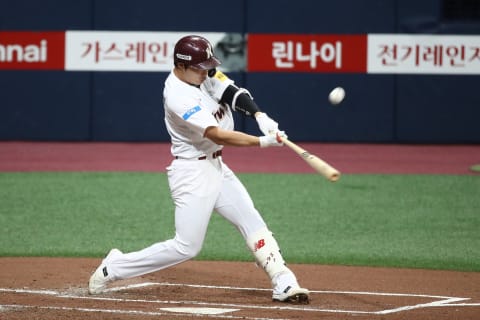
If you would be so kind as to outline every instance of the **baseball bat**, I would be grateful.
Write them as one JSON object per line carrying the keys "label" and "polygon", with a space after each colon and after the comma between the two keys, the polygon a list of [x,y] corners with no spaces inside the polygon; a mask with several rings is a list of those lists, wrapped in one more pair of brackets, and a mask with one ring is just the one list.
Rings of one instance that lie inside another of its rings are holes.
{"label": "baseball bat", "polygon": [[320,174],[332,182],[337,181],[340,177],[341,173],[326,162],[318,157],[310,153],[306,150],[300,147],[286,138],[284,137],[280,137],[283,143],[293,150],[296,153],[307,163]]}

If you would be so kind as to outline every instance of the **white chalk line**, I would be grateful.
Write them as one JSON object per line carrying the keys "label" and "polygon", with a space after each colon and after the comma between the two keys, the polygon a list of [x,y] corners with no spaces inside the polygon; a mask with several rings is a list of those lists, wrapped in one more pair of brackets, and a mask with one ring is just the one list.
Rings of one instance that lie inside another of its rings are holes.
{"label": "white chalk line", "polygon": [[[216,289],[236,290],[257,291],[272,291],[272,289],[262,288],[237,287],[227,286],[200,285],[196,284],[181,284],[165,282],[145,282],[143,283],[135,284],[124,286],[119,287],[115,287],[105,290],[105,292],[114,291],[120,291],[127,290],[133,288],[139,287],[156,286],[177,286],[197,288]],[[321,290],[308,290],[312,293],[329,294],[345,294],[364,295],[387,296],[417,297],[427,298],[444,299],[457,298],[455,297],[433,295],[402,293],[369,292],[355,291],[343,291]]]}
{"label": "white chalk line", "polygon": [[455,306],[460,307],[469,307],[467,306],[474,307],[480,307],[480,303],[448,303],[450,304],[441,305],[439,306],[451,307]]}
{"label": "white chalk line", "polygon": [[[327,294],[373,295],[376,296],[391,296],[416,297],[434,299],[441,299],[432,302],[406,306],[390,309],[375,311],[345,310],[337,309],[327,309],[308,307],[284,306],[264,306],[243,304],[225,303],[215,303],[195,301],[146,300],[144,299],[127,299],[106,297],[94,296],[86,296],[61,293],[57,291],[45,290],[11,289],[0,288],[0,292],[8,292],[37,294],[56,295],[61,298],[69,298],[89,300],[117,301],[124,302],[135,302],[159,304],[188,304],[202,306],[209,306],[228,307],[252,309],[281,310],[319,312],[362,314],[387,314],[396,313],[409,310],[432,307],[450,307],[455,306],[459,307],[474,306],[479,306],[480,304],[476,303],[454,303],[462,301],[470,300],[470,298],[451,297],[434,295],[375,292],[337,291],[327,291],[311,290],[310,293]],[[217,286],[190,284],[182,284],[154,282],[141,283],[107,289],[107,292],[114,292],[128,290],[134,288],[153,286],[177,286],[201,288],[214,289],[241,290],[272,291],[270,289],[221,286]],[[223,315],[219,317],[227,317]]]}
{"label": "white chalk line", "polygon": [[[328,312],[343,313],[373,313],[367,311],[347,310],[325,309],[321,309],[309,307],[298,307],[291,305],[279,306],[281,305],[269,306],[242,304],[228,303],[218,303],[184,300],[157,300],[137,299],[121,298],[98,296],[88,296],[63,293],[58,292],[57,298],[77,299],[82,300],[93,300],[102,301],[123,302],[146,303],[155,304],[170,304],[189,305],[206,306],[229,307],[252,309],[275,310],[298,311]],[[8,292],[17,293],[15,289],[6,289],[0,288],[0,292]],[[29,290],[29,293],[42,295],[42,290]],[[131,285],[122,287],[123,290],[130,289]],[[137,285],[133,285],[133,287],[140,287]],[[22,289],[20,293],[25,293]],[[121,291],[119,290],[110,290],[113,291]]]}
{"label": "white chalk line", "polygon": [[469,300],[469,298],[451,298],[449,299],[420,304],[409,306],[405,306],[397,308],[386,310],[384,310],[376,312],[376,314],[388,314],[417,309],[430,307],[449,306],[450,301],[451,302],[456,302],[460,301]]}
{"label": "white chalk line", "polygon": [[137,288],[139,288],[151,286],[158,286],[159,284],[160,283],[149,282],[146,282],[142,283],[132,284],[125,286],[112,287],[105,290],[104,292],[108,293],[109,292],[114,292],[127,290]]}
{"label": "white chalk line", "polygon": [[[441,300],[409,306],[403,306],[398,308],[375,311],[364,311],[340,310],[308,308],[300,308],[304,311],[312,311],[338,313],[376,314],[387,314],[411,310],[415,309],[431,307],[465,306],[479,306],[480,304],[471,303],[453,304],[451,303],[461,301],[470,300],[470,298],[465,298],[444,296],[420,294],[390,293],[382,292],[343,291],[321,290],[310,290],[311,293],[328,294],[370,295],[377,296],[408,297],[413,297],[435,299],[439,299]],[[152,286],[178,286],[200,288],[218,289],[241,290],[271,291],[271,289],[236,287],[189,284],[174,284],[166,282],[146,282],[142,284],[111,288],[110,291],[118,291],[127,290],[132,287],[136,287],[140,285],[143,287]],[[238,306],[225,304],[221,306]],[[285,307],[287,309],[292,311],[291,307]],[[251,306],[242,306],[248,308]],[[293,310],[298,310],[298,308],[294,308]]]}
{"label": "white chalk line", "polygon": [[[34,309],[32,308],[47,310],[70,311],[82,312],[101,313],[128,315],[158,316],[179,317],[184,317],[186,314],[190,317],[205,317],[204,314],[181,313],[163,312],[146,311],[130,310],[108,309],[85,308],[75,307],[63,307],[45,306],[23,305],[0,305],[0,311],[4,311],[24,309]],[[271,318],[262,318],[254,317],[256,318],[249,317],[229,315],[219,315],[209,314],[208,318],[235,319],[258,320],[287,320],[289,319]]]}

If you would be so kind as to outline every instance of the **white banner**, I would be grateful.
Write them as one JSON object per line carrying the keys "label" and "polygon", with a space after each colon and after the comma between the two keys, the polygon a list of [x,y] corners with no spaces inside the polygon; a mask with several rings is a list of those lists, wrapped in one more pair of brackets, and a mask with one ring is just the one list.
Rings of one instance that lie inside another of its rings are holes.
{"label": "white banner", "polygon": [[[66,31],[65,56],[65,70],[74,71],[138,71],[161,72],[170,71],[173,67],[173,52],[175,43],[183,36],[197,34],[206,38],[215,46],[237,34],[230,34],[214,32],[193,33],[189,32],[137,32],[115,31]],[[215,48],[215,54],[221,58],[222,54],[221,48]],[[242,39],[243,46],[243,36],[239,35]]]}
{"label": "white banner", "polygon": [[420,35],[394,34],[368,34],[368,50],[367,73],[381,73],[390,74],[395,73],[410,74],[480,74],[480,36],[474,35],[430,35],[424,34]]}

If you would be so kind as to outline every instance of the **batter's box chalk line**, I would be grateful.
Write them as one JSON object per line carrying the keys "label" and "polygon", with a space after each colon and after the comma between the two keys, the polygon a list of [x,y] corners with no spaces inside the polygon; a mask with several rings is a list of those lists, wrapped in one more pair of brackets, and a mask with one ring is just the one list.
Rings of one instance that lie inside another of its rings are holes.
{"label": "batter's box chalk line", "polygon": [[[310,306],[298,306],[292,305],[278,306],[268,306],[228,303],[214,303],[197,301],[177,300],[162,300],[130,299],[113,297],[84,295],[50,290],[16,289],[0,288],[0,292],[9,293],[55,296],[59,298],[86,300],[145,303],[163,305],[190,305],[196,307],[158,307],[159,312],[153,312],[129,310],[105,309],[92,309],[76,307],[31,306],[25,305],[0,305],[0,312],[7,310],[25,308],[36,308],[66,310],[73,310],[85,312],[98,312],[133,315],[154,315],[159,316],[191,313],[196,315],[207,314],[215,318],[232,319],[246,319],[250,320],[257,319],[272,320],[274,319],[260,318],[237,317],[231,314],[243,309],[256,310],[278,310],[312,312],[347,313],[352,314],[369,314],[380,315],[391,314],[416,309],[434,307],[463,307],[480,306],[480,303],[457,303],[463,301],[472,300],[467,298],[419,294],[391,293],[377,292],[333,291],[310,290],[311,294],[367,295],[374,296],[403,297],[415,297],[435,300],[430,302],[382,310],[370,311],[314,308]],[[146,282],[110,288],[105,291],[112,293],[139,288],[157,286],[170,286],[209,289],[271,291],[271,289],[224,286],[217,286],[193,284],[185,284],[161,282]]]}

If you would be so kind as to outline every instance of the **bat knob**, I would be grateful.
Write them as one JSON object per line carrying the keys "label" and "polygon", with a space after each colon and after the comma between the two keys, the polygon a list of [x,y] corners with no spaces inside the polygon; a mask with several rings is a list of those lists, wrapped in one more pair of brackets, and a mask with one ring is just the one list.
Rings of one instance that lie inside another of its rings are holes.
{"label": "bat knob", "polygon": [[283,143],[283,139],[286,139],[287,137],[287,136],[284,131],[277,131],[276,134],[276,138],[278,143]]}

